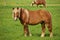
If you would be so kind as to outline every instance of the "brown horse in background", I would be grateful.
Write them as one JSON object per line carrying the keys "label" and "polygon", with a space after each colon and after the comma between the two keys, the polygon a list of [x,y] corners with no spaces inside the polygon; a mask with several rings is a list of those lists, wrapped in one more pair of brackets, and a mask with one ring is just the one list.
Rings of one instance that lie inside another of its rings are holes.
{"label": "brown horse in background", "polygon": [[32,7],[35,3],[36,4],[38,8],[38,5],[44,5],[42,6],[46,7],[46,1],[44,0],[34,0],[32,3]]}
{"label": "brown horse in background", "polygon": [[51,16],[49,12],[45,10],[37,10],[33,11],[22,8],[13,8],[13,16],[15,20],[16,20],[18,17],[22,25],[24,25],[24,35],[27,36],[27,35],[31,36],[31,34],[28,29],[28,25],[34,25],[40,23],[42,27],[42,32],[41,37],[44,37],[45,33],[45,26],[46,24],[50,33],[50,37],[52,37],[52,25]]}

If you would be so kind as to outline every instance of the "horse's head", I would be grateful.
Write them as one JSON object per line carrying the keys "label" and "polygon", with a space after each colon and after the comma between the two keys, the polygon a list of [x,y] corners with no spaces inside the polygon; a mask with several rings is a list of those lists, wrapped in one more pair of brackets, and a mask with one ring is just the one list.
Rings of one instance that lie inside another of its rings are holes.
{"label": "horse's head", "polygon": [[13,12],[12,17],[13,15],[14,20],[17,20],[18,17],[19,19],[20,15],[21,8],[16,7],[18,8],[13,8]]}

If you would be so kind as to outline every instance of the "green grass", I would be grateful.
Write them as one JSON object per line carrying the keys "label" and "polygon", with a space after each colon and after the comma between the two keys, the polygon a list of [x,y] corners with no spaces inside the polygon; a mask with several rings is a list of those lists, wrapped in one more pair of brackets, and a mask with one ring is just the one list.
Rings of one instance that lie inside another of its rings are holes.
{"label": "green grass", "polygon": [[[39,6],[38,8],[35,6],[31,7],[33,6],[30,6],[30,4],[32,0],[25,0],[27,1],[23,0],[17,0],[19,1],[15,0],[6,0],[6,6],[4,0],[0,0],[0,40],[60,40],[60,6],[47,6],[47,8],[46,8]],[[19,6],[19,7],[25,8],[30,10],[34,10],[43,9],[50,11],[52,15],[52,21],[53,27],[52,25],[53,29],[53,33],[54,35],[51,39],[49,36],[49,32],[47,28],[46,29],[46,36],[42,38],[40,37],[42,29],[41,31],[41,25],[40,24],[32,26],[30,24],[29,27],[30,30],[33,35],[34,36],[28,37],[24,37],[23,32],[24,34],[23,29],[23,25],[20,25],[22,24],[18,21],[20,20],[15,21],[13,20],[12,15],[12,9],[13,7],[17,7],[17,3]],[[46,0],[47,2],[47,4],[60,4],[60,1],[58,0],[54,0],[56,1],[52,0],[51,1],[50,3],[50,0]],[[28,4],[27,5],[27,3],[28,3]],[[21,5],[22,6],[20,6],[20,5]]]}

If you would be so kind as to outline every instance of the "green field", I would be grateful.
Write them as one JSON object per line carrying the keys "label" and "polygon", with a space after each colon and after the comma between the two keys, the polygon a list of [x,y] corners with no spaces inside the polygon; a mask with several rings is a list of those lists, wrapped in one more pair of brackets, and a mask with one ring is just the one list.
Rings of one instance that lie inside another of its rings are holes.
{"label": "green field", "polygon": [[[33,0],[0,0],[0,40],[60,40],[60,0],[46,0],[47,4],[47,7],[45,8],[41,6],[38,7],[34,6],[30,6],[32,1]],[[50,11],[52,15],[52,23],[53,27],[52,25],[53,29],[53,36],[51,39],[49,36],[49,32],[47,28],[46,29],[46,36],[42,38],[40,37],[42,29],[41,31],[41,25],[40,24],[36,25],[33,26],[29,25],[29,28],[32,34],[32,36],[30,37],[24,37],[23,32],[24,34],[23,29],[23,25],[20,25],[22,24],[18,21],[20,20],[15,21],[13,20],[12,15],[12,8],[14,7],[20,7],[25,8],[30,10],[34,10],[43,9]]]}

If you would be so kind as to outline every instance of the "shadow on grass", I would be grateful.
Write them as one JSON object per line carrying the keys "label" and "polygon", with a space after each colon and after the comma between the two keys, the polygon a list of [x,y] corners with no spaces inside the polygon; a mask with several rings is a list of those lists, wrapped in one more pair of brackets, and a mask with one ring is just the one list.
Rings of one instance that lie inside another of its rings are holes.
{"label": "shadow on grass", "polygon": [[[41,37],[41,34],[32,34],[32,36]],[[45,37],[50,37],[50,34],[45,34]],[[60,35],[53,34],[53,37],[58,36]]]}
{"label": "shadow on grass", "polygon": [[[34,33],[36,34],[32,34],[32,36],[26,36],[29,37],[41,37],[41,34],[40,34]],[[60,37],[60,35],[58,34],[53,34],[53,37]],[[45,34],[44,38],[45,37],[49,37],[50,39],[50,34]],[[21,37],[25,37],[23,33],[22,35],[19,36]],[[19,37],[18,36],[18,38],[19,38]]]}

